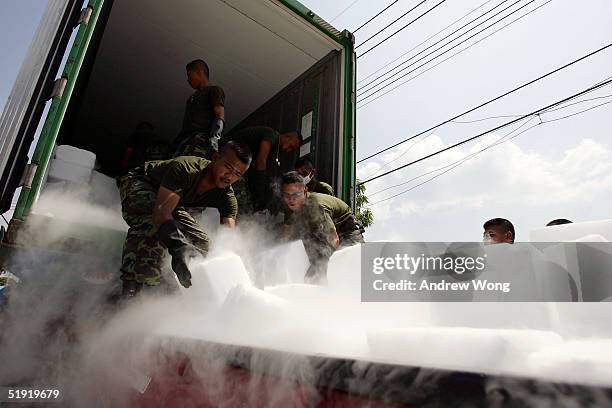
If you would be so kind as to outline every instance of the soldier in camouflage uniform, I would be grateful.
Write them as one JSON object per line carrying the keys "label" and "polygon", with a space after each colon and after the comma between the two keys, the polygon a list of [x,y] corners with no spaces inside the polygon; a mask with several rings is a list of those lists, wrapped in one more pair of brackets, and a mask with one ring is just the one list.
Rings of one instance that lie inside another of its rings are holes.
{"label": "soldier in camouflage uniform", "polygon": [[174,157],[187,156],[196,156],[206,158],[211,158],[213,153],[218,151],[218,144],[224,127],[225,107],[225,96],[223,88],[209,85],[210,72],[208,65],[202,60],[198,59],[187,64],[186,69],[189,85],[195,90],[186,103],[182,128],[178,136],[174,139],[171,148],[174,152]]}
{"label": "soldier in camouflage uniform", "polygon": [[349,246],[364,242],[363,235],[364,229],[351,211],[350,207],[340,199],[329,195],[309,192],[306,188],[304,178],[296,171],[284,173],[281,183],[281,192],[283,201],[286,207],[284,226],[284,235],[286,239],[302,239],[310,261],[310,266],[305,277],[305,282],[316,283],[323,283],[326,279],[328,261],[334,251],[341,247]]}
{"label": "soldier in camouflage uniform", "polygon": [[[267,208],[272,196],[269,177],[274,169],[269,166],[276,167],[280,165],[279,158],[279,152],[290,153],[298,149],[302,140],[301,134],[293,129],[281,132],[266,126],[253,126],[241,129],[224,136],[221,141],[221,146],[229,140],[248,146],[253,156],[253,164],[249,169],[242,180],[234,187],[242,215],[260,211]],[[272,164],[272,157],[276,164]]]}
{"label": "soldier in camouflage uniform", "polygon": [[187,156],[169,160],[148,162],[119,179],[123,217],[129,226],[123,252],[121,272],[125,297],[134,296],[144,285],[157,287],[161,282],[161,268],[166,249],[172,257],[172,267],[182,285],[188,288],[191,284],[191,273],[188,266],[189,259],[197,255],[206,256],[210,245],[210,239],[187,210],[192,207],[210,207],[219,209],[221,223],[233,228],[237,212],[237,204],[231,185],[247,170],[251,160],[251,154],[246,147],[231,143],[224,147],[212,162],[198,157]]}
{"label": "soldier in camouflage uniform", "polygon": [[335,196],[334,190],[329,184],[324,182],[317,179],[316,174],[316,170],[310,160],[306,158],[300,158],[295,164],[295,169],[299,174],[303,176],[307,188],[309,192],[313,192]]}

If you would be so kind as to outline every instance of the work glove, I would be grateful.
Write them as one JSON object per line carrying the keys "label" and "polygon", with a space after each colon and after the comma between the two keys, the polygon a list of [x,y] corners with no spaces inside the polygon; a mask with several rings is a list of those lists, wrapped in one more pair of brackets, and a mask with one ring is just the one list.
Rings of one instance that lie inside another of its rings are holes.
{"label": "work glove", "polygon": [[191,273],[188,267],[189,262],[197,253],[194,247],[187,240],[187,239],[178,227],[176,220],[172,219],[167,221],[159,227],[158,234],[159,240],[168,250],[172,258],[171,262],[172,268],[176,275],[181,285],[186,288],[191,287]]}
{"label": "work glove", "polygon": [[220,118],[215,117],[212,122],[209,134],[210,134],[209,139],[211,149],[217,152],[219,148],[218,144],[223,130],[224,124],[224,120]]}

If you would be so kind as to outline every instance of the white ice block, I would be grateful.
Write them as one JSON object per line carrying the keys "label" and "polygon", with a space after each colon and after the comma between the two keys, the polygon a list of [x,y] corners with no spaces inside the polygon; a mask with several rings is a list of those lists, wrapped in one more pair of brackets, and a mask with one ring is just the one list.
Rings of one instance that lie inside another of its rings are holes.
{"label": "white ice block", "polygon": [[240,257],[233,254],[225,254],[212,258],[208,258],[204,260],[195,260],[190,264],[190,268],[192,275],[192,286],[184,291],[187,298],[192,301],[199,302],[211,303],[215,305],[222,305],[231,289],[238,285],[250,285],[251,281]]}
{"label": "white ice block", "polygon": [[219,317],[227,330],[244,334],[245,332],[252,333],[258,333],[258,336],[264,336],[264,332],[275,331],[287,321],[288,305],[288,301],[275,295],[256,288],[249,284],[240,284],[233,287],[229,292],[220,310]]}
{"label": "white ice block", "polygon": [[263,282],[265,286],[290,283],[303,283],[305,274],[310,264],[305,250],[302,241],[293,241],[273,248],[263,253],[258,259],[256,269],[261,277],[263,277]]}
{"label": "white ice block", "polygon": [[[530,232],[530,242],[559,242],[580,240],[584,237],[591,235],[600,235],[608,242],[612,241],[612,219],[610,220],[603,220],[575,223],[565,224],[535,229]],[[599,238],[594,238],[598,240]]]}
{"label": "white ice block", "polygon": [[373,331],[369,331],[367,335],[371,355],[374,359],[419,366],[452,369],[464,369],[470,371],[482,371],[483,369],[497,371],[512,371],[524,366],[529,354],[562,343],[562,338],[553,332],[529,330],[499,330],[456,328],[403,328]]}
{"label": "white ice block", "polygon": [[95,204],[105,207],[112,207],[121,208],[121,201],[118,188],[115,179],[94,170],[92,174],[90,186],[91,186],[90,200]]}
{"label": "white ice block", "polygon": [[78,165],[86,168],[93,169],[95,164],[96,156],[95,154],[89,151],[72,146],[68,145],[58,145],[55,150],[54,154],[54,158],[65,162]]}
{"label": "white ice block", "polygon": [[337,251],[333,254],[329,261],[327,272],[327,276],[328,286],[333,290],[343,294],[351,298],[360,298],[361,294],[361,246],[358,244]]}
{"label": "white ice block", "polygon": [[92,168],[73,163],[67,162],[56,158],[51,160],[48,176],[49,181],[68,181],[81,184],[88,184],[91,182],[92,172]]}
{"label": "white ice block", "polygon": [[608,387],[612,386],[612,339],[587,339],[570,341],[547,348],[534,353],[529,358],[530,364],[539,376],[551,380],[574,383],[590,384]]}

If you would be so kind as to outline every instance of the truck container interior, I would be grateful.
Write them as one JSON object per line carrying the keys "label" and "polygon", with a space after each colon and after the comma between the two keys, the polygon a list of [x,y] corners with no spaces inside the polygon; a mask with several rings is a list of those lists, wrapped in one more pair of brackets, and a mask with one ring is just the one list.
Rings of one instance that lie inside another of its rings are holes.
{"label": "truck container interior", "polygon": [[[158,136],[170,142],[180,131],[185,103],[193,91],[188,84],[185,71],[185,64],[199,57],[209,64],[211,84],[223,87],[226,95],[226,115],[225,132],[248,125],[266,125],[279,129],[306,130],[305,140],[299,152],[281,158],[283,170],[291,168],[297,157],[309,155],[319,168],[320,178],[337,187],[341,145],[342,123],[338,118],[342,101],[340,86],[342,79],[342,45],[308,23],[279,1],[259,0],[201,0],[157,1],[136,0],[106,2],[89,48],[57,140],[58,145],[67,144],[96,153],[99,170],[112,177],[118,173],[127,138],[141,120],[151,122]],[[324,27],[337,35],[342,35],[330,26]]]}

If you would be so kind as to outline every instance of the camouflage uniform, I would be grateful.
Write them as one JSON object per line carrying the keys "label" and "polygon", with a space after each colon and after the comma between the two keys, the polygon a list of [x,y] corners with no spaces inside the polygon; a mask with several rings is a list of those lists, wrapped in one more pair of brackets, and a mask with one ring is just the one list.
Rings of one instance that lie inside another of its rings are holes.
{"label": "camouflage uniform", "polygon": [[329,195],[317,193],[309,193],[304,208],[296,212],[286,212],[285,217],[285,225],[289,230],[288,234],[293,239],[302,239],[311,265],[306,276],[306,280],[310,279],[315,282],[320,279],[325,279],[329,259],[335,250],[330,240],[335,230],[340,242],[340,248],[364,242],[363,235],[363,228],[356,219],[347,204],[338,198]]}
{"label": "camouflage uniform", "polygon": [[335,196],[335,194],[333,188],[327,183],[317,180],[312,180],[308,185],[308,191],[317,193],[326,194],[331,196]]}
{"label": "camouflage uniform", "polygon": [[212,153],[208,134],[204,133],[198,133],[192,136],[191,136],[186,139],[177,147],[176,151],[172,157],[193,156],[205,158],[210,158]]}
{"label": "camouflage uniform", "polygon": [[[123,280],[132,280],[149,285],[157,285],[161,282],[162,268],[166,251],[165,247],[160,243],[157,237],[157,229],[152,220],[153,210],[160,184],[150,176],[146,174],[144,168],[154,162],[150,162],[130,172],[118,180],[122,205],[122,215],[129,227],[123,251],[121,272]],[[207,254],[211,243],[207,235],[188,211],[192,206],[199,207],[205,206],[220,208],[214,205],[216,199],[200,202],[194,199],[184,203],[180,201],[172,216],[179,224],[179,228],[204,257]],[[224,216],[235,218],[236,214],[235,200],[230,186],[228,190],[228,197],[233,200],[234,209],[220,210]],[[205,166],[210,162],[197,158],[185,158],[175,159],[179,161],[200,160]],[[190,195],[187,185],[185,191],[185,198]],[[176,160],[168,160],[160,163],[170,163]]]}

